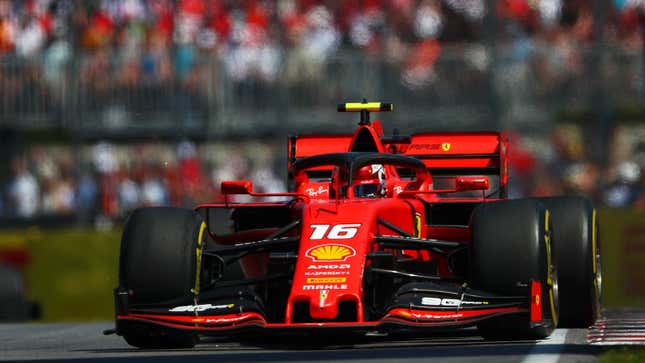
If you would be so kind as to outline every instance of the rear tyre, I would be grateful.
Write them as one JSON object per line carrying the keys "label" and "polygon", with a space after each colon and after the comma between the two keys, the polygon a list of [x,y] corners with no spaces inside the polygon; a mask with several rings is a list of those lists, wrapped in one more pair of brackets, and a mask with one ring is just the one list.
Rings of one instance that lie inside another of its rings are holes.
{"label": "rear tyre", "polygon": [[[201,251],[205,225],[200,215],[191,210],[166,207],[139,208],[133,212],[125,223],[121,244],[119,279],[120,288],[131,291],[130,304],[152,304],[186,296],[199,287],[198,283],[201,266]],[[195,334],[173,330],[167,330],[134,324],[119,324],[118,331],[130,345],[142,348],[182,348],[195,346],[197,339]]]}
{"label": "rear tyre", "polygon": [[543,323],[538,325],[531,325],[529,313],[508,315],[491,318],[478,324],[479,331],[486,339],[540,339],[549,336],[557,325],[558,317],[558,278],[551,257],[548,210],[536,200],[520,199],[486,203],[480,205],[472,212],[471,225],[473,239],[471,253],[471,281],[474,288],[481,290],[508,296],[526,296],[528,301],[531,280],[541,282],[543,303],[542,308]]}
{"label": "rear tyre", "polygon": [[596,213],[590,200],[582,197],[550,197],[539,199],[550,210],[553,227],[553,245],[556,252],[556,263],[558,267],[560,290],[560,326],[567,328],[585,328],[593,324],[600,315],[601,305],[601,287],[602,283],[600,257],[600,247],[597,239],[598,227]]}

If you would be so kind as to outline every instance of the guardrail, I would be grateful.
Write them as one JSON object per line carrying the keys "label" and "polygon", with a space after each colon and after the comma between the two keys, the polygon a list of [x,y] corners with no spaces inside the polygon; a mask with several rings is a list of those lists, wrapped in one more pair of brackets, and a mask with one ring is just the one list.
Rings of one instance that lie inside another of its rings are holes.
{"label": "guardrail", "polygon": [[480,44],[462,44],[442,47],[438,58],[432,62],[415,62],[415,52],[396,59],[382,56],[371,56],[355,51],[341,51],[322,62],[303,57],[295,50],[279,50],[268,71],[248,69],[242,75],[235,65],[245,61],[230,54],[219,56],[212,53],[194,53],[190,63],[173,62],[175,52],[155,60],[145,55],[131,60],[102,51],[79,54],[64,64],[52,64],[39,59],[27,60],[4,56],[0,61],[0,126],[15,128],[64,128],[90,136],[146,135],[150,133],[221,136],[249,133],[256,135],[323,129],[330,131],[339,127],[333,105],[342,100],[363,98],[385,100],[395,103],[399,112],[387,116],[392,125],[398,127],[432,126],[439,129],[515,127],[548,125],[560,114],[593,111],[599,102],[614,107],[640,110],[644,95],[643,62],[641,53],[610,47],[599,53],[572,45],[570,50],[533,42],[528,47],[517,44],[497,47],[495,53]]}

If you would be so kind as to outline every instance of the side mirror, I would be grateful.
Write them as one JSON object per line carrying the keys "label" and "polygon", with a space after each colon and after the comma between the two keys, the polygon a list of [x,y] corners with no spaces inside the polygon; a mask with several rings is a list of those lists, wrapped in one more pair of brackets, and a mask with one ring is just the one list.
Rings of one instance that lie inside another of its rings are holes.
{"label": "side mirror", "polygon": [[486,190],[489,188],[489,182],[488,177],[484,176],[461,176],[456,177],[455,184],[456,191]]}
{"label": "side mirror", "polygon": [[221,181],[221,192],[224,194],[252,194],[252,181]]}

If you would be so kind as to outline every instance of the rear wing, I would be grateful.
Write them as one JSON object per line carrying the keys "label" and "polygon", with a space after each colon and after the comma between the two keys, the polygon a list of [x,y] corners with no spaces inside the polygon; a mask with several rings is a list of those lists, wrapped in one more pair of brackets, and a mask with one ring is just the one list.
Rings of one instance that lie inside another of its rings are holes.
{"label": "rear wing", "polygon": [[508,139],[504,133],[496,132],[434,132],[430,133],[421,133],[412,135],[405,143],[398,142],[392,148],[387,141],[384,145],[386,150],[396,150],[396,152],[422,160],[433,176],[440,175],[480,175],[499,176],[499,192],[501,197],[506,197],[507,193],[508,169]]}
{"label": "rear wing", "polygon": [[318,134],[316,135],[309,135],[291,136],[288,140],[288,170],[291,170],[292,165],[297,159],[328,153],[344,152],[348,151],[353,135],[340,135]]}
{"label": "rear wing", "polygon": [[[374,144],[378,144],[376,148],[387,152],[415,157],[424,163],[432,175],[458,175],[462,176],[477,175],[499,176],[499,192],[501,197],[505,197],[506,193],[508,177],[508,141],[505,133],[493,132],[430,132],[415,134],[408,137],[400,137],[396,140],[379,137],[374,139]],[[288,139],[288,170],[297,159],[326,153],[345,152],[353,149],[352,142],[357,142],[356,135],[321,135],[313,135],[293,136]]]}
{"label": "rear wing", "polygon": [[435,132],[431,133],[423,133],[411,135],[409,141],[404,144],[398,144],[397,149],[399,153],[421,159],[430,170],[443,169],[488,169],[497,170],[501,169],[506,158],[506,138],[503,133],[493,132]]}

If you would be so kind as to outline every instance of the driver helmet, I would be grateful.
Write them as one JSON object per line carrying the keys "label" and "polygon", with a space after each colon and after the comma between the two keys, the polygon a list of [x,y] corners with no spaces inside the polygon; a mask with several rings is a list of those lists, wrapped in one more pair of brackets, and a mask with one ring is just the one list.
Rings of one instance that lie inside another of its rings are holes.
{"label": "driver helmet", "polygon": [[374,164],[362,167],[357,172],[354,179],[354,193],[356,197],[366,198],[367,197],[382,197],[386,195],[387,191],[385,172],[383,165],[379,164]]}

